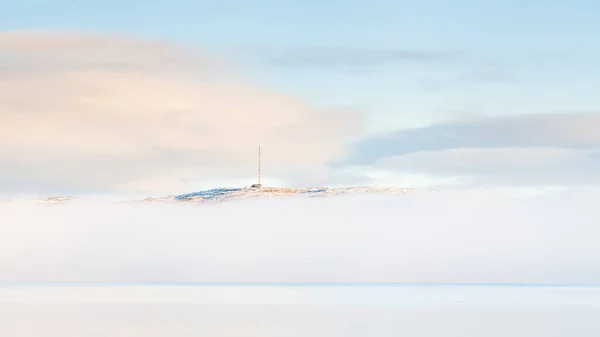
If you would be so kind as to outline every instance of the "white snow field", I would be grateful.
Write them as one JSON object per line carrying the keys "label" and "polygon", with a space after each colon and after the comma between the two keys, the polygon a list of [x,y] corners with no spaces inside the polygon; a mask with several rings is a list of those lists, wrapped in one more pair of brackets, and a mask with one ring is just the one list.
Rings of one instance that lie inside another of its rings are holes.
{"label": "white snow field", "polygon": [[401,336],[424,337],[595,337],[600,335],[600,287],[491,287],[473,286],[461,287],[427,286],[226,286],[174,285],[66,285],[9,286],[0,287],[0,328],[3,336],[12,337],[191,337],[200,336],[223,337],[300,337],[313,336],[336,337],[394,337]]}

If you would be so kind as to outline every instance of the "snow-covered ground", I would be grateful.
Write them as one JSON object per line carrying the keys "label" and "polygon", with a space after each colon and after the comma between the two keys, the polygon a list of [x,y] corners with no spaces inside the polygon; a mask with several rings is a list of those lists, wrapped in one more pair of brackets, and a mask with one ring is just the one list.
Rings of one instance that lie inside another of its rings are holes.
{"label": "snow-covered ground", "polygon": [[[405,194],[417,191],[416,189],[410,188],[393,188],[371,187],[339,187],[335,188],[323,187],[299,188],[266,187],[256,188],[248,187],[236,188],[217,188],[177,195],[173,195],[161,197],[149,197],[141,200],[147,202],[174,202],[197,203],[217,202],[238,200],[255,199],[265,199],[294,196],[305,197],[324,197],[348,195],[371,194]],[[22,199],[18,201],[23,201],[37,203],[63,203],[79,199],[75,197],[63,196],[55,196],[51,197],[32,199]],[[17,200],[0,200],[0,202],[9,202]]]}
{"label": "snow-covered ground", "polygon": [[149,285],[129,284],[125,285],[21,285],[0,287],[0,321],[2,325],[2,336],[11,337],[150,337],[186,337],[199,336],[222,337],[305,337],[310,336],[343,337],[396,337],[400,336],[423,337],[600,337],[600,289],[591,287],[567,287],[389,286],[267,286]]}
{"label": "snow-covered ground", "polygon": [[143,200],[150,201],[176,201],[197,203],[252,199],[266,199],[278,197],[294,196],[311,197],[322,197],[370,193],[389,194],[406,194],[414,191],[414,189],[406,188],[388,188],[366,187],[355,187],[333,188],[322,187],[310,188],[283,188],[271,187],[253,188],[220,188],[160,198],[148,198]]}

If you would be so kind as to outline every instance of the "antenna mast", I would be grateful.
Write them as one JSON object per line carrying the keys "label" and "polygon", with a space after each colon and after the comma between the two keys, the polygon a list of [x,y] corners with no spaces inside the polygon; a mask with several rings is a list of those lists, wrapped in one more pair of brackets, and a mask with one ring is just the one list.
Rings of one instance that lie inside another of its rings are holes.
{"label": "antenna mast", "polygon": [[255,184],[253,184],[252,183],[251,188],[261,188],[261,150],[259,145],[258,148],[258,182]]}

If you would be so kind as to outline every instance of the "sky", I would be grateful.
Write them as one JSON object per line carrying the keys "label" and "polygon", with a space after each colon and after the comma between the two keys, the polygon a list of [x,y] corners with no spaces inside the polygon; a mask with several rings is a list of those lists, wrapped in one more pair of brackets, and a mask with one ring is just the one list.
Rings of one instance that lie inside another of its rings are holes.
{"label": "sky", "polygon": [[600,86],[599,3],[590,0],[508,1],[292,1],[77,1],[20,0],[0,3],[0,185],[5,195],[28,194],[172,194],[221,185],[249,185],[255,181],[256,145],[261,144],[263,155],[263,183],[274,185],[370,185],[407,187],[424,186],[447,187],[569,188],[600,183],[600,102],[594,89]]}

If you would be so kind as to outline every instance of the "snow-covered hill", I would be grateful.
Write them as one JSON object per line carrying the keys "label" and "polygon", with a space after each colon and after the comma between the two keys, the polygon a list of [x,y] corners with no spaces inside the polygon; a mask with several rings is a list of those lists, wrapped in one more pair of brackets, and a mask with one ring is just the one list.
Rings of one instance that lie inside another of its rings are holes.
{"label": "snow-covered hill", "polygon": [[219,188],[179,195],[157,198],[146,198],[145,201],[173,201],[193,203],[199,203],[251,199],[266,199],[278,197],[300,196],[301,197],[321,197],[345,195],[371,193],[402,194],[408,193],[414,191],[414,189],[404,188],[387,188],[365,187],[355,187],[333,188],[322,187],[314,188],[287,188],[265,187],[257,188],[247,187],[245,188]]}
{"label": "snow-covered hill", "polygon": [[[166,202],[199,203],[218,202],[251,199],[265,199],[294,196],[301,197],[325,197],[345,195],[364,194],[404,194],[416,191],[415,189],[407,188],[354,187],[347,187],[331,188],[325,187],[303,188],[251,187],[245,187],[241,188],[218,188],[178,195],[174,195],[162,197],[150,197],[136,201],[149,202]],[[20,201],[38,203],[63,203],[81,199],[75,197],[61,196],[23,200],[2,200],[5,202]]]}

